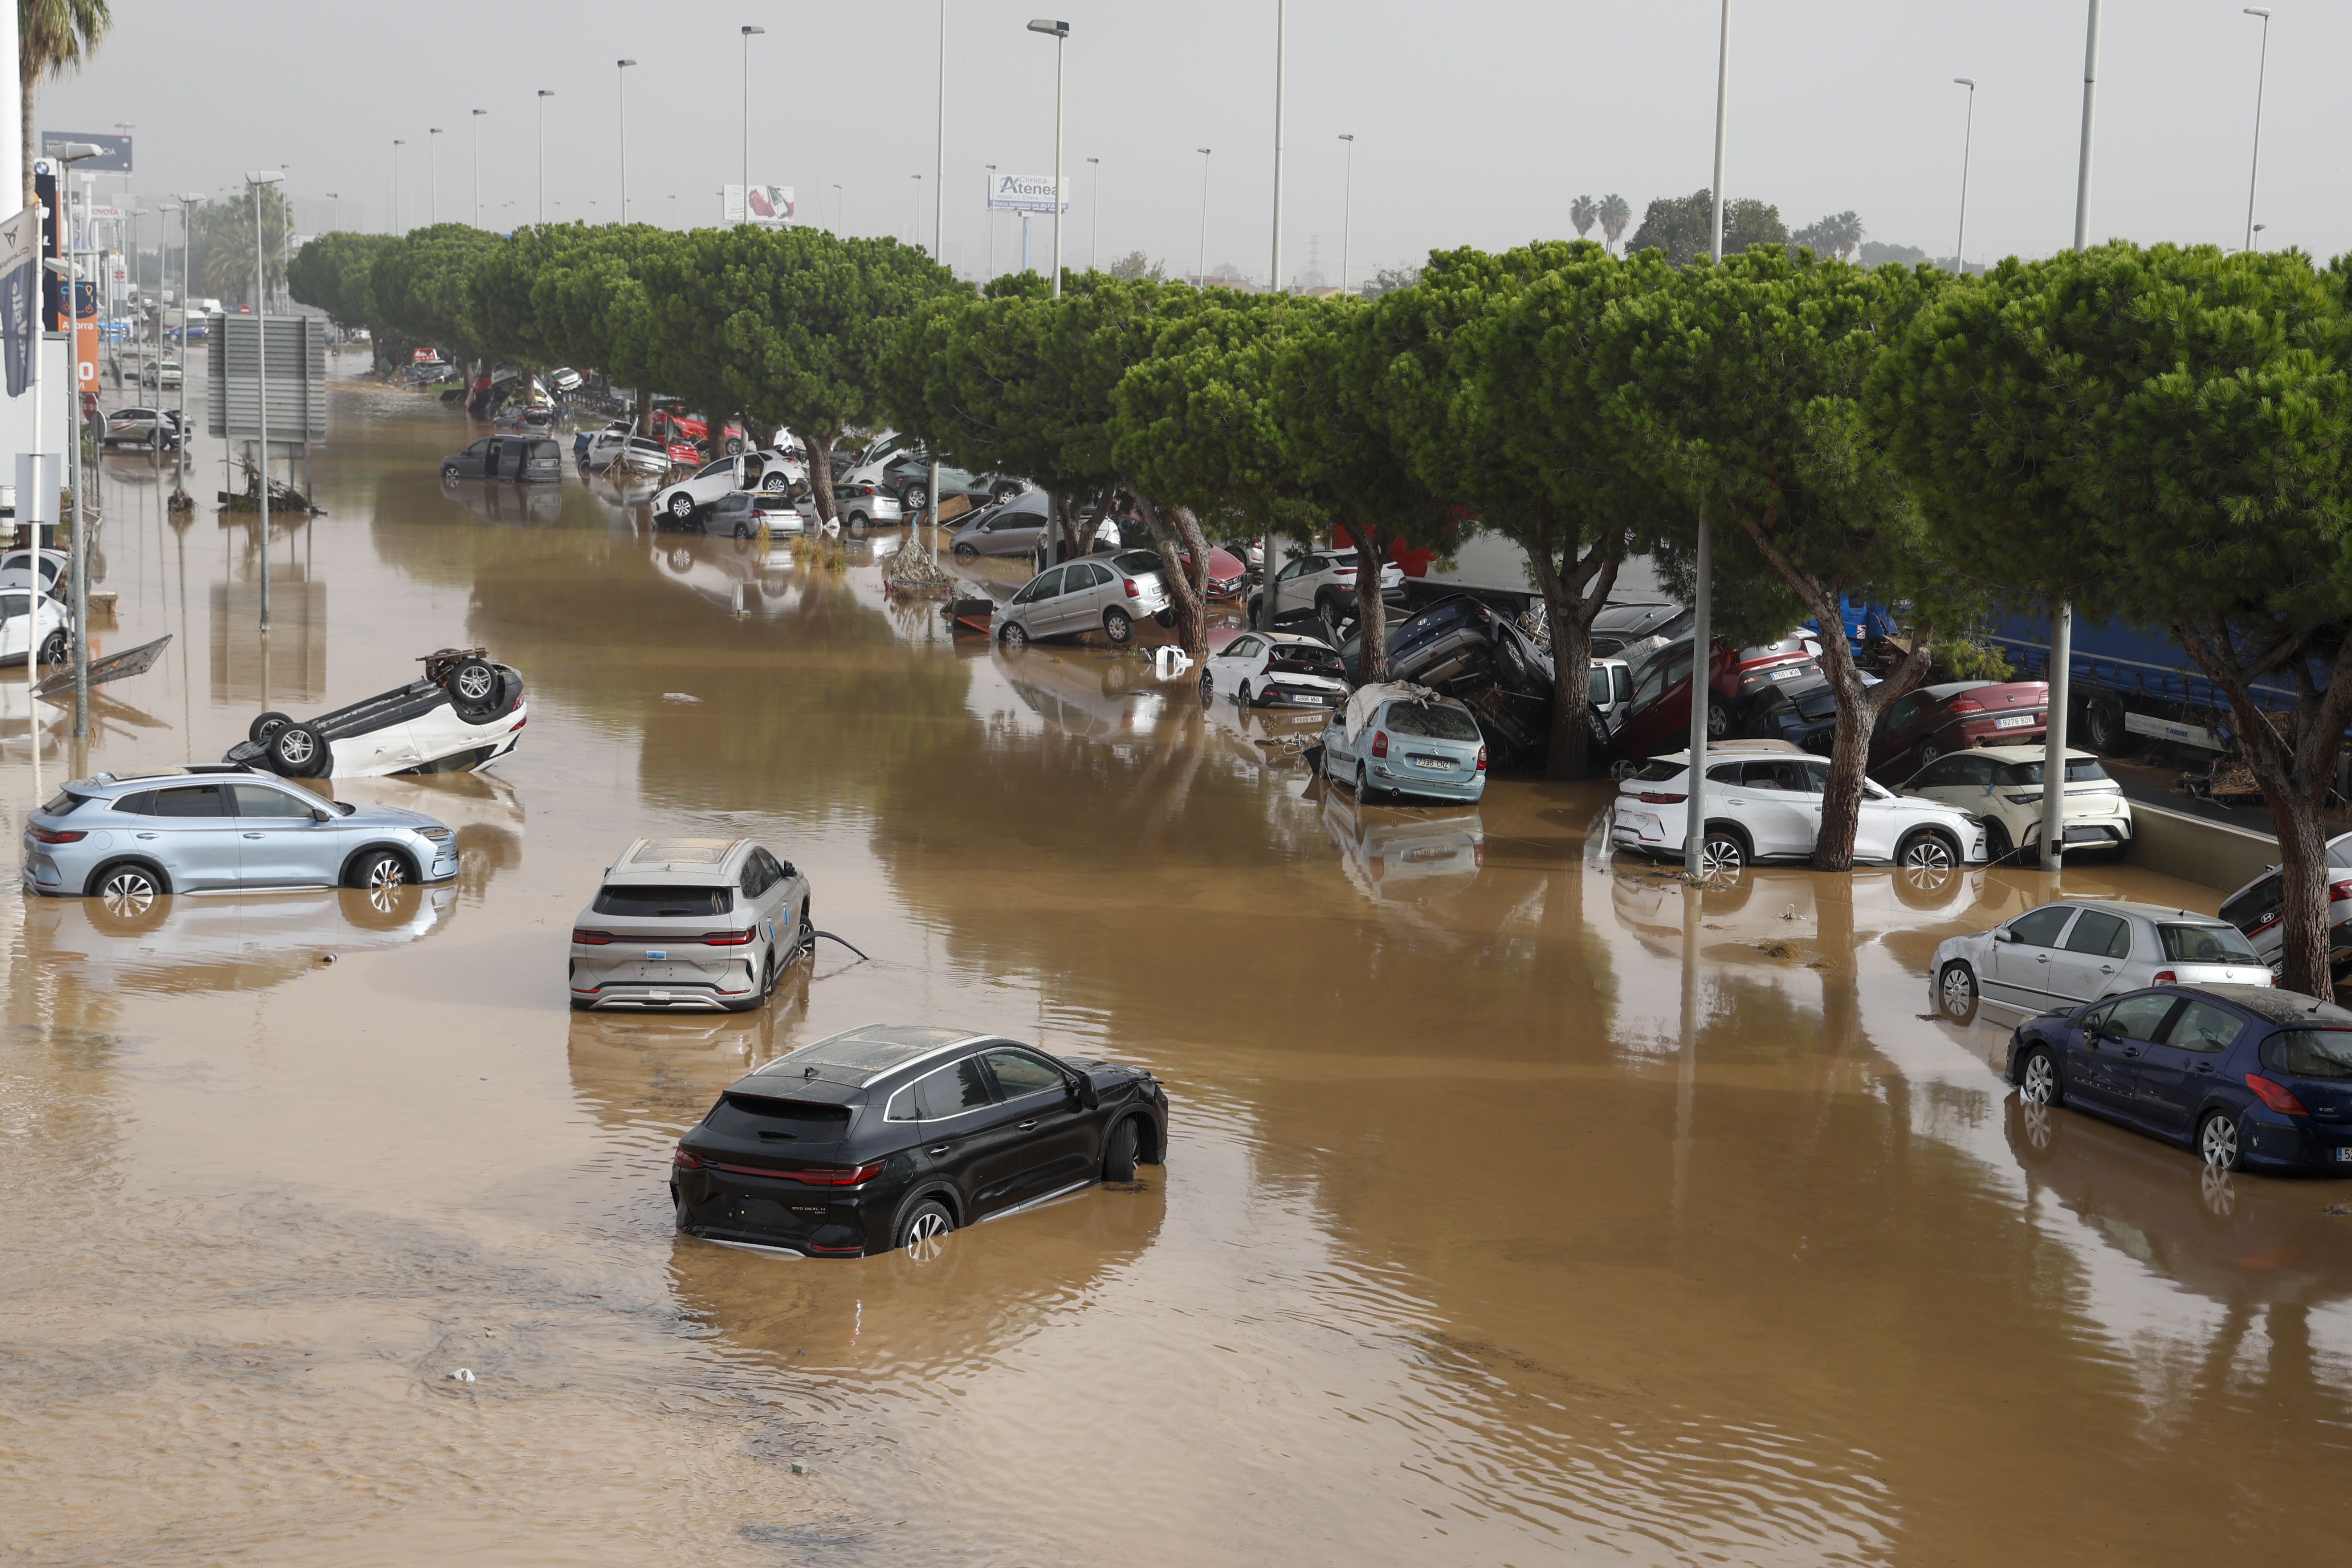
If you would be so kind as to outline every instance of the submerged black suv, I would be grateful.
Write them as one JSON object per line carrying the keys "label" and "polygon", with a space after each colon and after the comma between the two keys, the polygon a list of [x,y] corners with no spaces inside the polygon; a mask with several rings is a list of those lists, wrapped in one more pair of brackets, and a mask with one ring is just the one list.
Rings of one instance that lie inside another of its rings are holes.
{"label": "submerged black suv", "polygon": [[825,1257],[866,1257],[903,1246],[925,1254],[953,1228],[1016,1212],[1100,1181],[1125,1181],[1164,1157],[1169,1102],[1149,1070],[1089,1058],[1060,1058],[998,1037],[950,1028],[867,1025],[800,1048],[762,1066],[733,1084],[675,1149],[670,1187],[680,1231],[716,1242]]}

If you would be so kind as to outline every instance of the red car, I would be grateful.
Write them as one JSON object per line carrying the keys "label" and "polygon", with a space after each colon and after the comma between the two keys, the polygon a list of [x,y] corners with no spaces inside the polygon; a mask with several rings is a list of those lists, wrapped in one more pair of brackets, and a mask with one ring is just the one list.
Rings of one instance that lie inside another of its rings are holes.
{"label": "red car", "polygon": [[1871,740],[1869,772],[1883,781],[1903,780],[1945,753],[1985,745],[2030,743],[2044,738],[2049,689],[2042,681],[1963,681],[1924,687],[1895,700],[1880,716]]}
{"label": "red car", "polygon": [[[1616,750],[1625,758],[1643,758],[1685,748],[1689,742],[1690,674],[1693,663],[1692,640],[1685,638],[1655,650],[1633,668],[1633,691],[1625,717],[1615,734]],[[1740,651],[1717,640],[1713,647],[1709,674],[1713,694],[1709,706],[1710,740],[1727,737],[1739,680]]]}

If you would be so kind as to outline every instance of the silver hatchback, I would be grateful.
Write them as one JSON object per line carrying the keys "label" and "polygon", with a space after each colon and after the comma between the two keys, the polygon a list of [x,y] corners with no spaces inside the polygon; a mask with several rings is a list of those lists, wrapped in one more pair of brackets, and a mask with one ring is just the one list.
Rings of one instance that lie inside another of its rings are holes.
{"label": "silver hatchback", "polygon": [[2169,984],[2272,984],[2271,972],[2238,930],[2222,919],[2165,906],[2105,900],[2053,901],[1990,930],[1952,937],[1937,946],[1931,964],[1939,1008],[1956,1022],[1973,1019],[1980,1002],[2033,1015],[2053,1008],[2069,1009],[2147,986]]}
{"label": "silver hatchback", "polygon": [[1138,619],[1161,616],[1171,606],[1160,558],[1155,552],[1139,550],[1071,562],[1039,574],[996,611],[996,636],[1006,647],[1018,647],[1035,638],[1101,629],[1115,646],[1129,643]]}
{"label": "silver hatchback", "polygon": [[783,966],[812,942],[810,885],[795,868],[751,840],[650,837],[633,842],[611,868],[572,931],[569,985],[572,1007],[670,1011],[748,1011],[764,1003]]}

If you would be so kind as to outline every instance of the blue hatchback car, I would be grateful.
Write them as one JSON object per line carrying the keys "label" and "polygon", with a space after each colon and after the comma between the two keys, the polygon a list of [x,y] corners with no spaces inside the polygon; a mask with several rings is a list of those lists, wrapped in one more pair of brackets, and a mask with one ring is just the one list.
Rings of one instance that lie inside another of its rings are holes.
{"label": "blue hatchback car", "polygon": [[2014,1031],[2010,1047],[2009,1075],[2028,1104],[2076,1106],[2194,1149],[2206,1164],[2227,1171],[2253,1166],[2352,1173],[2352,1011],[2292,992],[2252,984],[2165,985],[2035,1017]]}
{"label": "blue hatchback car", "polygon": [[22,879],[28,892],[101,898],[132,910],[163,894],[215,889],[344,886],[381,889],[447,880],[458,872],[457,848],[450,827],[423,814],[386,806],[358,807],[325,800],[285,781],[239,764],[198,764],[119,776],[109,773],[70,782],[26,820]]}
{"label": "blue hatchback car", "polygon": [[1322,733],[1323,772],[1331,781],[1353,784],[1360,802],[1369,803],[1391,795],[1412,795],[1460,802],[1479,801],[1487,777],[1488,752],[1474,715],[1457,700],[1432,695],[1381,700],[1351,731],[1349,717],[1360,711],[1358,700],[1332,714]]}

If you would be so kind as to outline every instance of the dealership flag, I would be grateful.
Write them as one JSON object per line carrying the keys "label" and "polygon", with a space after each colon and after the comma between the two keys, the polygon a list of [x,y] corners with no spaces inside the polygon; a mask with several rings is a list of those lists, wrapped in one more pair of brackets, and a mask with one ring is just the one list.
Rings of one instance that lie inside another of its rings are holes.
{"label": "dealership flag", "polygon": [[34,326],[39,305],[37,266],[41,216],[38,207],[28,207],[0,225],[0,360],[5,360],[6,394],[11,397],[22,395],[31,382],[36,339]]}

